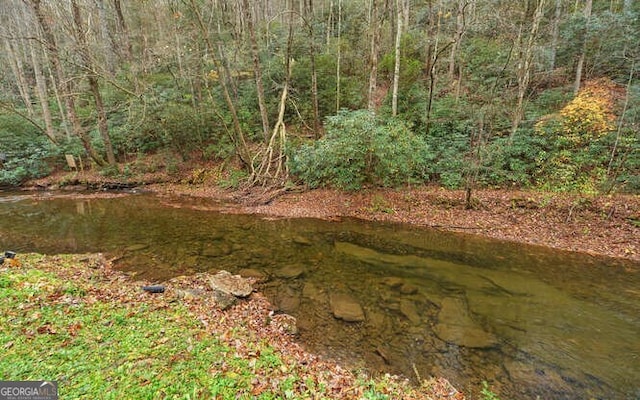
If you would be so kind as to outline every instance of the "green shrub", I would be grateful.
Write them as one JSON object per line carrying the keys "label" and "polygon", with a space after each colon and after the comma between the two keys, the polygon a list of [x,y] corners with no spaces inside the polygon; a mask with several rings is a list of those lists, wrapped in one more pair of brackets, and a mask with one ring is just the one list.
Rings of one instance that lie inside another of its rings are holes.
{"label": "green shrub", "polygon": [[13,115],[0,115],[0,151],[7,160],[0,162],[0,186],[16,186],[31,178],[36,178],[44,176],[50,172],[49,160],[58,153],[45,136],[24,119]]}
{"label": "green shrub", "polygon": [[429,163],[428,173],[431,180],[436,181],[448,188],[457,188],[461,186],[464,180],[465,166],[466,162],[465,159],[469,149],[469,134],[467,131],[468,127],[460,123],[448,122],[433,125],[428,136],[425,139],[428,150],[427,159]]}
{"label": "green shrub", "polygon": [[327,133],[323,138],[310,145],[305,145],[295,151],[290,160],[290,171],[311,187],[331,185],[341,189],[356,190],[366,185],[396,186],[405,183],[423,179],[427,172],[426,158],[427,147],[423,139],[413,134],[405,123],[394,119],[380,120],[372,113],[366,110],[350,111],[343,110],[337,115],[327,119],[326,128]]}

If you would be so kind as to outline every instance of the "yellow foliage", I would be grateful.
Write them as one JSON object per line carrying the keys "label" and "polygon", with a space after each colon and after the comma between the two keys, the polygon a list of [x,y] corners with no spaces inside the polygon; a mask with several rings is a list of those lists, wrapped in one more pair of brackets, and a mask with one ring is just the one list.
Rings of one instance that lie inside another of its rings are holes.
{"label": "yellow foliage", "polygon": [[603,136],[615,128],[614,102],[617,85],[608,79],[601,79],[593,81],[587,82],[575,98],[560,111],[562,119],[562,134],[576,144],[584,144],[592,140]]}

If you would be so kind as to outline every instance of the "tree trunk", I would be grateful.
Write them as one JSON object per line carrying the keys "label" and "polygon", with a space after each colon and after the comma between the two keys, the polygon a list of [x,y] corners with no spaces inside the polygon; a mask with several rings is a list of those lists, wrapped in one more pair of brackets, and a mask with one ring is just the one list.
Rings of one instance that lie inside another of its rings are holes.
{"label": "tree trunk", "polygon": [[50,19],[46,16],[41,8],[41,0],[29,0],[39,25],[42,30],[50,62],[57,79],[61,96],[64,100],[68,120],[71,124],[73,133],[79,137],[88,156],[92,158],[99,166],[105,166],[106,163],[93,147],[88,135],[81,124],[76,111],[75,98],[70,84],[66,77],[60,61],[60,57],[59,52],[53,31],[49,23]]}
{"label": "tree trunk", "polygon": [[338,8],[337,43],[337,49],[336,72],[336,113],[340,110],[341,84],[340,80],[341,78],[341,39],[342,11],[342,0],[338,0]]}
{"label": "tree trunk", "polygon": [[30,86],[25,75],[22,58],[15,46],[7,37],[4,41],[6,51],[9,56],[9,63],[13,74],[16,80],[16,85],[24,104],[30,118],[34,117],[35,113],[32,102],[30,91]]}
{"label": "tree trunk", "polygon": [[580,90],[583,72],[584,64],[586,56],[590,22],[592,10],[592,0],[586,0],[584,11],[585,24],[581,51],[578,60],[576,68],[574,86],[574,95],[577,95]]}
{"label": "tree trunk", "polygon": [[453,82],[455,78],[456,66],[456,61],[458,50],[460,46],[461,39],[465,32],[465,16],[466,0],[457,0],[456,23],[456,30],[452,42],[449,58],[449,64],[448,69],[449,79]]}
{"label": "tree trunk", "polygon": [[51,112],[49,107],[47,86],[46,85],[46,80],[41,67],[41,61],[37,56],[36,50],[33,43],[29,43],[29,48],[36,81],[36,89],[42,112],[42,116],[45,123],[45,132],[47,136],[52,143],[57,144],[57,140]]}
{"label": "tree trunk", "polygon": [[403,11],[401,5],[401,0],[396,0],[397,23],[396,32],[394,52],[395,56],[394,72],[393,77],[392,100],[392,116],[397,116],[398,100],[398,94],[400,75],[400,59],[401,55],[400,53],[402,32],[403,20]]}
{"label": "tree trunk", "polygon": [[[518,82],[518,95],[512,123],[511,137],[512,139],[517,130],[522,119],[524,111],[524,98],[529,86],[533,57],[534,44],[537,38],[540,23],[544,13],[545,0],[539,0],[535,10],[532,23],[527,41],[523,49],[519,51],[520,56],[518,62],[516,74]],[[520,38],[517,43],[521,43],[524,41]]]}
{"label": "tree trunk", "polygon": [[122,11],[121,0],[113,0],[113,3],[116,14],[117,25],[119,30],[119,36],[122,43],[121,48],[121,52],[127,62],[131,62],[132,58],[132,47],[127,26],[124,16]]}
{"label": "tree trunk", "polygon": [[98,80],[95,71],[95,66],[89,51],[89,47],[85,35],[85,30],[77,0],[71,0],[72,11],[75,28],[75,33],[81,55],[82,60],[89,86],[93,96],[98,118],[98,129],[104,144],[108,164],[115,165],[116,161],[109,133],[107,118],[102,98],[100,93]]}
{"label": "tree trunk", "polygon": [[196,17],[196,21],[207,48],[208,53],[212,60],[218,74],[218,78],[225,102],[232,117],[234,134],[234,144],[242,163],[246,166],[252,167],[250,154],[238,116],[236,108],[229,91],[228,84],[227,71],[222,64],[216,55],[217,51],[211,40],[208,28],[205,24],[199,8],[194,0],[190,0],[189,4]]}
{"label": "tree trunk", "polygon": [[377,85],[378,63],[378,58],[380,35],[381,30],[380,28],[379,13],[377,0],[371,0],[370,27],[371,34],[370,55],[370,70],[369,77],[368,100],[368,109],[371,111],[375,111],[376,106],[375,101],[375,96]]}
{"label": "tree trunk", "polygon": [[258,101],[261,118],[263,130],[263,138],[266,144],[269,139],[269,125],[268,114],[266,106],[263,82],[262,79],[262,71],[260,63],[257,40],[253,23],[253,18],[250,7],[249,0],[243,0],[243,5],[245,14],[245,19],[249,33],[251,46],[252,57],[253,61],[254,75],[258,97]]}
{"label": "tree trunk", "polygon": [[321,136],[321,127],[319,111],[318,86],[317,80],[316,55],[315,37],[313,19],[313,5],[312,0],[309,0],[308,7],[305,7],[305,13],[303,17],[304,22],[308,30],[309,40],[310,45],[309,47],[310,55],[309,53],[311,72],[311,82],[312,86],[311,91],[311,96],[313,111],[313,120],[314,138],[318,140]]}
{"label": "tree trunk", "polygon": [[552,27],[551,48],[550,58],[549,62],[550,66],[549,70],[551,71],[555,69],[556,65],[556,60],[559,38],[559,28],[561,20],[562,4],[562,0],[555,0],[555,7],[553,23]]}

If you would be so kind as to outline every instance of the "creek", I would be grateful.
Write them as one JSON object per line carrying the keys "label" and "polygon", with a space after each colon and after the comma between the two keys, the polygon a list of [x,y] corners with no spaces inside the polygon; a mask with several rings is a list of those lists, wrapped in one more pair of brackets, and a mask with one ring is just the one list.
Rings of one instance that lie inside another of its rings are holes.
{"label": "creek", "polygon": [[[4,193],[0,193],[0,249],[21,252],[60,253],[102,252],[117,260],[117,267],[139,279],[158,282],[180,275],[222,270],[265,277],[258,287],[277,309],[297,317],[299,339],[309,350],[356,368],[400,374],[414,380],[443,375],[471,398],[478,398],[484,380],[503,399],[640,399],[640,264],[630,262],[396,224],[386,224],[355,220],[280,219],[225,213],[225,205],[201,199],[137,194],[111,198],[78,197],[50,198],[45,194]],[[351,312],[348,317],[335,318],[345,307]]]}

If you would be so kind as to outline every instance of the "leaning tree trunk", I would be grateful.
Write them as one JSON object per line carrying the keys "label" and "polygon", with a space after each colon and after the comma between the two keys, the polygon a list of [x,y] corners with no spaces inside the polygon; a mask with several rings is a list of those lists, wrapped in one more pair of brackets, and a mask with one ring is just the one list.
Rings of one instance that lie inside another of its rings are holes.
{"label": "leaning tree trunk", "polygon": [[[525,45],[524,49],[520,49],[520,55],[517,66],[518,94],[512,122],[512,127],[510,139],[514,136],[519,126],[524,114],[524,97],[529,87],[533,58],[534,45],[538,35],[538,31],[544,12],[545,0],[539,0],[538,4],[535,10],[529,36]],[[520,45],[523,41],[522,38],[520,33],[518,42]]]}
{"label": "leaning tree trunk", "polygon": [[286,161],[285,147],[287,138],[286,135],[286,126],[284,122],[284,116],[286,109],[286,103],[288,99],[289,90],[291,75],[291,55],[293,40],[293,14],[291,11],[289,22],[289,29],[286,53],[285,56],[285,80],[280,99],[278,118],[276,122],[269,141],[262,155],[261,163],[255,168],[249,182],[254,185],[270,186],[274,187],[279,186],[283,186],[288,176]]}
{"label": "leaning tree trunk", "polygon": [[241,126],[237,111],[229,90],[227,71],[224,67],[219,59],[216,55],[217,51],[209,35],[209,31],[200,12],[199,6],[196,4],[195,0],[191,0],[189,4],[196,17],[196,21],[204,40],[208,53],[212,60],[218,74],[220,85],[224,99],[232,118],[234,135],[233,139],[236,150],[241,161],[244,165],[252,168],[250,153]]}
{"label": "leaning tree trunk", "polygon": [[61,62],[58,48],[54,33],[49,23],[50,19],[44,13],[41,7],[41,0],[30,0],[30,4],[40,27],[43,33],[48,55],[59,86],[60,94],[64,100],[68,120],[71,124],[73,133],[79,137],[86,152],[99,166],[106,166],[107,164],[104,160],[92,146],[89,136],[82,126],[76,111],[75,98],[69,81],[65,75]]}
{"label": "leaning tree trunk", "polygon": [[392,99],[392,115],[395,116],[397,115],[398,101],[398,95],[400,75],[400,55],[402,30],[403,16],[403,12],[401,5],[400,0],[396,0],[397,24],[396,30],[395,45],[395,61],[393,78]]}
{"label": "leaning tree trunk", "polygon": [[592,0],[586,0],[584,11],[585,24],[583,29],[584,29],[581,52],[579,56],[576,68],[574,86],[574,95],[577,95],[580,89],[581,85],[584,64],[586,56],[588,39],[590,22],[592,10]]}
{"label": "leaning tree trunk", "polygon": [[100,90],[94,63],[89,52],[89,47],[85,36],[85,29],[83,25],[78,4],[76,0],[71,0],[72,11],[75,28],[76,41],[78,41],[81,57],[89,85],[90,90],[92,93],[98,117],[98,129],[103,141],[107,157],[107,161],[109,165],[115,165],[116,161],[113,148],[110,137],[105,109]]}
{"label": "leaning tree trunk", "polygon": [[258,47],[249,0],[243,0],[243,4],[246,22],[250,38],[252,58],[253,60],[254,76],[256,84],[259,108],[262,122],[263,132],[263,136],[265,143],[269,140],[269,121],[265,98],[263,81],[262,80],[262,70],[259,57]]}
{"label": "leaning tree trunk", "polygon": [[37,56],[36,50],[33,43],[29,43],[29,47],[32,64],[36,81],[36,92],[40,103],[42,115],[45,125],[45,132],[47,136],[52,143],[57,144],[57,140],[55,130],[54,128],[52,115],[48,100],[48,93],[46,83],[46,79],[43,73],[41,65],[40,66],[41,61]]}

